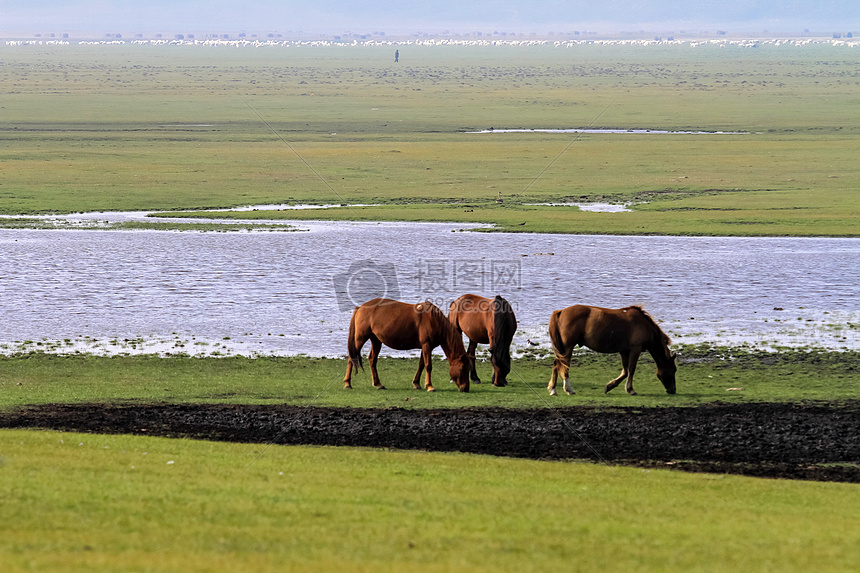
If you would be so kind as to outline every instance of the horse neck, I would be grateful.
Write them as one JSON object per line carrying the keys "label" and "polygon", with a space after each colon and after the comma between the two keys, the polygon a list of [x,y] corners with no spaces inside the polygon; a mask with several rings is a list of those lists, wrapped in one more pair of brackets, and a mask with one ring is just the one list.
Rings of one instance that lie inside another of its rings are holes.
{"label": "horse neck", "polygon": [[462,340],[462,336],[458,330],[440,313],[439,322],[444,332],[441,344],[442,349],[446,356],[449,362],[453,359],[461,356],[466,353]]}
{"label": "horse neck", "polygon": [[668,365],[672,362],[671,354],[669,351],[667,346],[663,343],[662,336],[658,336],[647,348],[658,368],[662,368]]}
{"label": "horse neck", "polygon": [[668,348],[669,338],[662,330],[651,316],[640,307],[634,307],[638,309],[642,317],[647,323],[652,333],[652,339],[650,344],[646,347],[657,365],[660,369],[673,361],[672,354]]}

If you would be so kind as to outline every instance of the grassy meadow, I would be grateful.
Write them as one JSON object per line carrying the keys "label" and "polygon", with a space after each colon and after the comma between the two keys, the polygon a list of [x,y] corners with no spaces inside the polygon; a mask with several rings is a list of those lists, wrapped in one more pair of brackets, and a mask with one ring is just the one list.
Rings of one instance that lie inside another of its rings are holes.
{"label": "grassy meadow", "polygon": [[0,508],[0,558],[4,571],[427,571],[598,571],[610,565],[632,571],[754,571],[850,571],[859,558],[860,534],[855,526],[860,500],[856,485],[781,481],[556,462],[539,462],[478,456],[336,448],[247,445],[137,437],[8,430],[0,431],[0,491],[5,496]]}
{"label": "grassy meadow", "polygon": [[[395,66],[388,47],[324,47],[241,49],[188,46],[0,46],[0,82],[3,183],[0,187],[0,213],[199,209],[273,203],[379,204],[373,208],[273,214],[278,217],[477,221],[517,230],[586,233],[857,236],[860,211],[860,173],[854,156],[860,131],[855,50],[832,46],[647,46],[516,47],[409,46]],[[468,133],[489,128],[598,128],[745,132],[740,134],[622,134]],[[634,213],[584,213],[573,207],[533,207],[528,202],[633,202]]]}
{"label": "grassy meadow", "polygon": [[[387,391],[372,389],[368,367],[353,376],[353,391],[342,390],[346,360],[307,357],[207,358],[184,356],[159,357],[154,355],[102,357],[83,354],[67,356],[38,353],[0,356],[0,410],[29,405],[78,402],[131,403],[137,402],[287,404],[316,406],[383,408],[421,408],[494,407],[541,408],[582,405],[601,406],[691,406],[715,402],[785,402],[853,400],[860,394],[860,377],[856,376],[857,353],[820,351],[746,352],[725,348],[681,347],[677,377],[678,395],[667,395],[657,378],[653,359],[643,354],[634,380],[638,396],[628,396],[621,387],[606,395],[603,386],[620,372],[618,356],[586,352],[574,354],[570,378],[577,395],[550,397],[546,390],[553,360],[546,358],[515,359],[507,388],[497,388],[488,383],[473,384],[468,394],[460,393],[448,381],[447,364],[437,349],[433,373],[435,393],[413,390],[411,382],[417,366],[417,358],[380,358],[379,373]],[[478,363],[478,373],[486,382],[492,374],[488,361]]]}

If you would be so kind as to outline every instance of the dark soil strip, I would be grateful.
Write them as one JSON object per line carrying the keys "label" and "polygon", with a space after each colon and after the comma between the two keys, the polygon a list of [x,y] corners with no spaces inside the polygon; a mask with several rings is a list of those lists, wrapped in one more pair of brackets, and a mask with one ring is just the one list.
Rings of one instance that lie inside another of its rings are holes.
{"label": "dark soil strip", "polygon": [[439,410],[314,408],[293,406],[152,404],[136,405],[68,404],[31,407],[0,413],[0,427],[17,428],[27,427],[99,433],[126,433],[252,443],[300,444],[451,451],[548,460],[583,459],[606,463],[771,477],[860,483],[860,401],[835,404],[724,404],[678,408],[624,408],[602,409],[587,407],[529,410],[468,408]]}

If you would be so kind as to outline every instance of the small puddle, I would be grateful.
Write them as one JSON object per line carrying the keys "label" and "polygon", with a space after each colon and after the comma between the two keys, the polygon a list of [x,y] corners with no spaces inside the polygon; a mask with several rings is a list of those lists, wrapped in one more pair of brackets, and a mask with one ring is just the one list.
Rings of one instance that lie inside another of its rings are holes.
{"label": "small puddle", "polygon": [[633,211],[629,208],[630,204],[618,204],[594,202],[592,203],[533,203],[528,205],[562,207],[578,207],[581,211],[610,213],[631,212]]}
{"label": "small puddle", "polygon": [[659,134],[682,135],[748,135],[752,132],[734,131],[696,131],[674,130],[640,129],[603,129],[581,128],[505,128],[498,129],[493,128],[483,130],[464,132],[470,134],[515,133],[547,133],[554,134],[558,133],[563,134],[575,133],[596,134]]}

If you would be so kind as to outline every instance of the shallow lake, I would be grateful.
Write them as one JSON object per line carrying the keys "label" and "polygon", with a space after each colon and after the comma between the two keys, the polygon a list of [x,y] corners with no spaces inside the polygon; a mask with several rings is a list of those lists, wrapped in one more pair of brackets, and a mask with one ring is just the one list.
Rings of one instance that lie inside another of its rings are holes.
{"label": "shallow lake", "polygon": [[0,305],[0,353],[27,350],[100,353],[181,352],[192,354],[344,355],[351,307],[383,284],[390,296],[407,301],[431,300],[443,307],[465,292],[505,296],[514,306],[520,326],[515,345],[522,350],[529,340],[548,350],[547,324],[551,311],[578,303],[610,307],[643,304],[677,343],[747,344],[756,347],[807,346],[860,350],[860,239],[632,237],[461,232],[462,224],[294,223],[305,232],[189,232],[77,230],[0,230]]}

